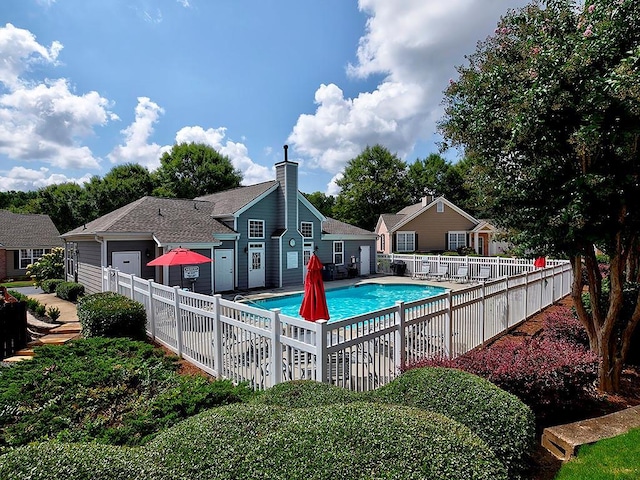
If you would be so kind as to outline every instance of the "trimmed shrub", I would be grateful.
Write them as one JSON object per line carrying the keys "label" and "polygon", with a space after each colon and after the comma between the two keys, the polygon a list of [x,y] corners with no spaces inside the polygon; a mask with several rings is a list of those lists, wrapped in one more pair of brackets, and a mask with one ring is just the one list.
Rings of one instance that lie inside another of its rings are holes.
{"label": "trimmed shrub", "polygon": [[8,290],[8,294],[12,296],[18,300],[19,301],[24,301],[26,302],[28,298],[28,296],[20,292],[13,290]]}
{"label": "trimmed shrub", "polygon": [[56,291],[57,286],[65,281],[64,279],[58,279],[51,279],[45,280],[41,282],[41,287],[44,293],[55,293]]}
{"label": "trimmed shrub", "polygon": [[211,410],[190,418],[159,435],[143,448],[155,463],[161,463],[169,470],[170,478],[225,479],[321,479],[338,478],[361,479],[382,478],[487,479],[507,479],[504,467],[482,440],[466,427],[437,413],[401,406],[354,402],[298,409],[279,408],[267,405],[239,404]]}
{"label": "trimmed shrub", "polygon": [[28,297],[26,299],[27,309],[30,311],[35,313],[39,306],[41,305],[39,301],[35,299]]}
{"label": "trimmed shrub", "polygon": [[48,317],[55,322],[60,316],[61,314],[60,309],[57,307],[49,307],[46,311]]}
{"label": "trimmed shrub", "polygon": [[498,347],[474,350],[453,360],[441,360],[437,359],[421,362],[421,365],[442,366],[457,368],[483,377],[505,390],[517,396],[531,408],[539,419],[560,415],[564,405],[576,405],[576,401],[588,401],[591,397],[590,393],[597,377],[597,356],[590,351],[574,343],[551,338],[535,337],[517,341],[508,339],[500,343]]}
{"label": "trimmed shrub", "polygon": [[348,390],[344,388],[311,380],[298,380],[281,383],[272,387],[257,396],[254,401],[263,404],[294,408],[305,408],[315,406],[327,405],[337,403],[348,403],[362,400],[362,394]]}
{"label": "trimmed shrub", "polygon": [[418,407],[440,413],[465,425],[485,441],[508,471],[510,478],[517,478],[525,468],[528,455],[533,447],[535,438],[535,425],[533,413],[522,401],[480,377],[458,370],[443,368],[415,368],[404,373],[385,386],[371,392],[371,399],[389,403]]}
{"label": "trimmed shrub", "polygon": [[78,316],[82,329],[82,335],[87,338],[99,336],[108,337],[127,337],[140,340],[146,339],[146,313],[144,307],[141,303],[114,292],[103,292],[83,297],[77,307]]}
{"label": "trimmed shrub", "polygon": [[19,480],[117,480],[158,479],[164,477],[161,464],[151,466],[141,450],[137,449],[96,444],[68,444],[52,442],[47,442],[19,448],[0,456],[0,478]]}
{"label": "trimmed shrub", "polygon": [[75,282],[62,282],[57,285],[55,290],[56,296],[64,300],[72,302],[76,302],[80,296],[84,295],[85,289],[83,285]]}
{"label": "trimmed shrub", "polygon": [[46,313],[46,305],[40,304],[40,303],[36,306],[35,310],[35,314],[40,317],[44,317]]}
{"label": "trimmed shrub", "polygon": [[587,333],[583,325],[575,316],[570,309],[557,309],[552,312],[546,314],[543,323],[543,334],[545,338],[561,341],[566,341],[581,346],[585,348],[589,347],[589,342]]}

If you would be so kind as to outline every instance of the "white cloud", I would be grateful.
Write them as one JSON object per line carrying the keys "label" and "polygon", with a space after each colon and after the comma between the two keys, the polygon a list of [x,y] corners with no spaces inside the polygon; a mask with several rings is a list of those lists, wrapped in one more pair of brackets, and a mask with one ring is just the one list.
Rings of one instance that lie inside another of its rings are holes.
{"label": "white cloud", "polygon": [[80,178],[72,178],[62,174],[56,173],[52,173],[47,167],[42,167],[37,170],[24,168],[26,167],[17,166],[12,168],[7,172],[0,172],[0,191],[25,191],[37,189],[51,185],[69,182],[73,182],[81,185],[90,180],[91,175],[87,174]]}
{"label": "white cloud", "polygon": [[[402,157],[413,149],[417,141],[431,138],[436,132],[436,121],[441,115],[442,93],[451,77],[455,76],[455,66],[464,62],[464,55],[472,52],[477,42],[493,31],[500,16],[508,9],[503,0],[407,0],[398,3],[385,0],[359,0],[359,8],[369,15],[365,35],[361,37],[357,51],[357,64],[348,66],[347,71],[352,77],[367,78],[374,74],[385,77],[374,91],[361,93],[353,98],[345,98],[341,89],[335,85],[321,85],[316,92],[315,101],[318,106],[314,114],[301,114],[288,139],[299,154],[312,158],[312,164],[333,174],[342,170],[347,161],[356,156],[368,145],[381,144]],[[513,0],[508,7],[515,7],[526,4],[528,0]],[[333,182],[328,189],[337,188]]]}
{"label": "white cloud", "polygon": [[163,153],[170,150],[171,146],[161,146],[155,143],[148,143],[150,138],[154,131],[154,125],[165,111],[159,105],[152,101],[147,97],[139,97],[137,105],[135,109],[135,119],[130,125],[120,132],[124,134],[125,140],[125,144],[116,146],[108,156],[109,160],[113,163],[138,163],[152,170],[156,168],[160,165],[160,158]]}
{"label": "white cloud", "polygon": [[248,154],[248,150],[244,144],[235,142],[228,140],[225,141],[226,131],[226,127],[220,127],[216,129],[210,128],[206,130],[199,126],[192,126],[188,127],[183,127],[176,135],[176,143],[202,143],[210,146],[223,155],[227,156],[235,168],[239,170],[243,175],[242,185],[249,185],[273,179],[275,175],[271,169],[253,162]]}
{"label": "white cloud", "polygon": [[189,0],[176,0],[182,7],[187,8],[191,7]]}

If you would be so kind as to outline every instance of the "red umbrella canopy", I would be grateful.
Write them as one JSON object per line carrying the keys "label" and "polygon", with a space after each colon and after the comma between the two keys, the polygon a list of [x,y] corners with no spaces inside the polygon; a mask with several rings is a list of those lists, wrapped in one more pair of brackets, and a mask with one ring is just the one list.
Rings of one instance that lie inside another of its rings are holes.
{"label": "red umbrella canopy", "polygon": [[191,250],[183,248],[176,248],[162,255],[147,263],[147,266],[163,266],[186,265],[193,265],[212,262],[212,259]]}
{"label": "red umbrella canopy", "polygon": [[304,295],[299,313],[305,320],[314,321],[322,319],[326,320],[330,319],[327,305],[323,281],[321,272],[322,270],[322,264],[314,253],[310,259],[307,266],[307,274],[305,280],[305,288]]}

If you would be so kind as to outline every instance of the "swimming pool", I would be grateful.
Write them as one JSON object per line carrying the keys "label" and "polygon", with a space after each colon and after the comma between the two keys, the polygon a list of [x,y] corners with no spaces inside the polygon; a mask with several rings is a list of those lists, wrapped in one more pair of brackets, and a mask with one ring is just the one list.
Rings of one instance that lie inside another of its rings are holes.
{"label": "swimming pool", "polygon": [[[360,285],[326,290],[327,302],[331,321],[340,320],[364,314],[373,311],[393,306],[398,301],[409,302],[438,295],[445,292],[446,288],[432,286],[401,284],[382,284],[369,283]],[[253,301],[252,304],[265,309],[280,308],[282,314],[293,317],[301,318],[298,313],[303,297],[303,293]]]}

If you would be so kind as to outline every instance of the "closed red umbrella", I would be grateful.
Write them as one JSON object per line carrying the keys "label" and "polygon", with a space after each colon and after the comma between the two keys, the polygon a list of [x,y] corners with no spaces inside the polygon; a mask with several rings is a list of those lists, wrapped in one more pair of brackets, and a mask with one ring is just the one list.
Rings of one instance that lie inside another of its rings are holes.
{"label": "closed red umbrella", "polygon": [[[174,266],[193,265],[212,262],[213,260],[205,256],[191,250],[179,247],[172,250],[154,259],[147,263],[147,266]],[[181,287],[183,282],[182,279],[183,275],[181,271]]]}
{"label": "closed red umbrella", "polygon": [[322,319],[326,320],[330,319],[329,315],[322,276],[322,264],[316,255],[312,254],[307,266],[307,274],[305,280],[305,290],[299,313],[303,318],[309,321],[314,321]]}
{"label": "closed red umbrella", "polygon": [[539,268],[544,268],[546,265],[546,258],[544,257],[539,257],[535,259],[534,263],[534,267]]}

